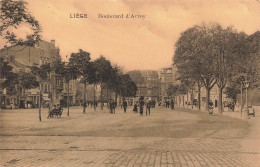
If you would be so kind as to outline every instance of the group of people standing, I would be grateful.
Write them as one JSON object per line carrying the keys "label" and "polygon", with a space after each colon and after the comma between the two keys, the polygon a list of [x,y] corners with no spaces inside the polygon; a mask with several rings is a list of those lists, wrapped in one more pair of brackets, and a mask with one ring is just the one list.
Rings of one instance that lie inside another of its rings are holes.
{"label": "group of people standing", "polygon": [[[140,99],[134,102],[134,106],[133,111],[137,113],[138,113],[138,108],[139,110],[140,115],[143,115],[144,113],[144,107],[145,109],[146,115],[150,115],[151,113],[151,108],[155,108],[155,101],[153,100],[149,100],[148,97],[145,101],[144,98],[143,96],[139,98]],[[117,105],[116,101],[112,100],[109,104],[110,111],[108,112],[111,114],[115,114],[115,110]],[[172,99],[171,101],[167,100],[166,102],[165,100],[165,107],[168,108],[174,109],[174,100]],[[128,104],[126,100],[127,99],[123,99],[123,102],[121,104],[121,109],[123,106],[124,113],[126,113]]]}
{"label": "group of people standing", "polygon": [[[115,110],[117,106],[117,102],[113,100],[111,100],[109,104],[110,112],[108,113],[113,114],[115,114]],[[124,98],[122,104],[125,114],[126,112],[127,108],[127,104],[128,105],[126,100]]]}
{"label": "group of people standing", "polygon": [[173,99],[170,100],[172,101],[167,100],[166,102],[165,100],[165,106],[166,108],[170,108],[170,106],[173,111],[174,107],[174,104],[175,106]]}
{"label": "group of people standing", "polygon": [[139,107],[140,115],[143,115],[144,109],[145,105],[146,107],[146,115],[151,114],[151,107],[153,107],[153,105],[152,101],[148,100],[148,98],[145,102],[143,97],[142,96],[138,101],[135,102],[133,111],[137,113],[138,111],[138,105]]}

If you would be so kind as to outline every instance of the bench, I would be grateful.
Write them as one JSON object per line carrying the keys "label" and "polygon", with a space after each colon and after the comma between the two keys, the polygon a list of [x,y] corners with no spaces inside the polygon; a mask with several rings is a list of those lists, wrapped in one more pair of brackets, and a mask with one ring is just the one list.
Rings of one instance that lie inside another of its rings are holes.
{"label": "bench", "polygon": [[253,107],[252,106],[248,106],[248,116],[253,115],[251,116],[255,117],[255,111]]}
{"label": "bench", "polygon": [[56,108],[52,110],[49,111],[49,114],[47,118],[53,118],[54,116],[59,117],[61,117],[63,110],[63,108],[61,107],[57,108],[56,110]]}

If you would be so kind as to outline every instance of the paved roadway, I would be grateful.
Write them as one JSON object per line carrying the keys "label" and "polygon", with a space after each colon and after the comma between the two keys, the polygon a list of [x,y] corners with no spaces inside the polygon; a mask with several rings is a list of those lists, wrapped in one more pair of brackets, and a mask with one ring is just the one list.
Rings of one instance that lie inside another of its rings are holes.
{"label": "paved roadway", "polygon": [[127,113],[123,113],[122,109],[118,108],[115,114],[109,114],[106,108],[101,112],[99,108],[95,113],[92,108],[87,108],[87,113],[83,115],[81,107],[73,107],[70,113],[70,117],[66,117],[66,108],[61,118],[57,118],[47,119],[47,110],[43,111],[42,115],[43,121],[38,121],[37,109],[0,111],[0,166],[109,166],[127,166],[131,167],[152,166],[199,166],[239,166],[243,167],[248,166],[260,166],[260,117],[251,118],[250,120],[245,119],[241,119],[215,114],[210,117],[207,113],[182,109],[175,109],[174,111],[164,108],[160,108],[152,109],[151,116],[141,116],[133,112],[128,109]]}

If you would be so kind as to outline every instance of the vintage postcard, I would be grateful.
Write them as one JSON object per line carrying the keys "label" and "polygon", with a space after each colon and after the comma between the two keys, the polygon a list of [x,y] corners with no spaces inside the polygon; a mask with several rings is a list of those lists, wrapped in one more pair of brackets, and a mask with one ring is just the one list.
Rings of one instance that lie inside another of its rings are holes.
{"label": "vintage postcard", "polygon": [[260,167],[260,0],[254,0],[0,0],[0,166],[32,166],[55,167],[59,166],[114,167],[185,167],[218,167]]}

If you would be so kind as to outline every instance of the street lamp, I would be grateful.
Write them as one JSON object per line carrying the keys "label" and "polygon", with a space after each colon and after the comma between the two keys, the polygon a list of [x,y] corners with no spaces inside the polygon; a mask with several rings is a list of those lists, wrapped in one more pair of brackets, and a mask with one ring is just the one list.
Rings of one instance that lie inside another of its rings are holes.
{"label": "street lamp", "polygon": [[244,83],[244,85],[246,89],[246,109],[248,109],[248,91],[247,90],[249,86],[249,82],[246,80]]}
{"label": "street lamp", "polygon": [[249,81],[247,80],[245,81],[244,82],[244,86],[246,89],[246,101],[245,114],[245,118],[249,118],[249,114],[248,103],[248,93]]}

